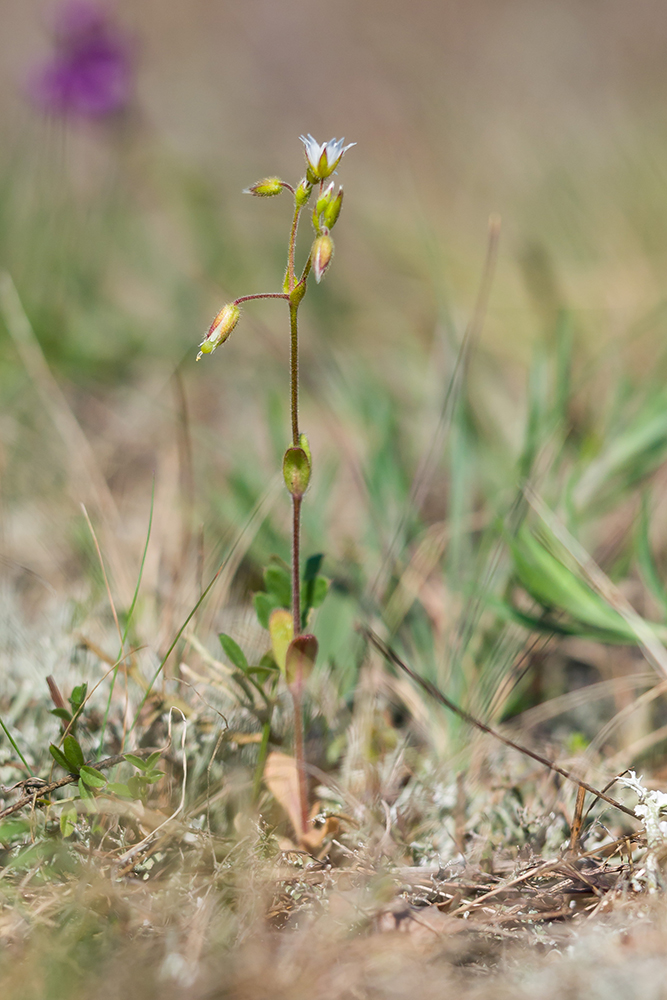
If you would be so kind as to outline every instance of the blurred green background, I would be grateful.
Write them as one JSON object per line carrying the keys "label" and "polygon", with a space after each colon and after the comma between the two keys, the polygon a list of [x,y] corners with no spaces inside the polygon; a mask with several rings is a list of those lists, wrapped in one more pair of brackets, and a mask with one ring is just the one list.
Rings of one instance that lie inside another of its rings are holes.
{"label": "blurred green background", "polygon": [[[304,171],[300,132],[357,142],[338,168],[346,193],[333,266],[322,285],[311,290],[303,308],[303,421],[315,453],[316,473],[305,513],[306,551],[324,551],[334,590],[319,622],[326,659],[354,682],[351,630],[358,611],[381,612],[393,632],[411,615],[406,641],[435,673],[460,662],[466,692],[481,669],[491,679],[479,706],[488,706],[527,633],[477,633],[480,595],[498,591],[495,548],[527,476],[586,546],[631,589],[639,489],[657,474],[646,516],[659,584],[666,517],[659,500],[667,435],[664,418],[665,328],[667,14],[658,2],[499,0],[332,3],[146,0],[103,7],[129,40],[134,70],[132,95],[124,113],[96,121],[45,113],[28,98],[29,73],[52,52],[57,3],[5,4],[0,63],[0,267],[10,274],[40,347],[25,355],[6,315],[0,340],[0,462],[3,573],[29,615],[76,600],[75,624],[107,601],[79,504],[89,507],[121,606],[127,606],[137,574],[155,479],[155,512],[141,607],[144,641],[163,649],[222,557],[234,552],[223,587],[209,605],[205,624],[242,633],[245,610],[267,557],[287,554],[288,507],[276,486],[276,471],[287,437],[287,318],[277,303],[252,303],[225,349],[195,365],[196,347],[216,310],[231,297],[280,287],[290,213],[286,200],[257,201],[240,192],[258,178],[275,173],[296,184]],[[492,213],[503,218],[497,266],[481,332],[458,383],[456,358],[474,311]],[[417,558],[419,583],[390,599]],[[465,649],[475,634],[475,665],[465,667]],[[59,397],[42,365],[40,350],[64,395]]]}

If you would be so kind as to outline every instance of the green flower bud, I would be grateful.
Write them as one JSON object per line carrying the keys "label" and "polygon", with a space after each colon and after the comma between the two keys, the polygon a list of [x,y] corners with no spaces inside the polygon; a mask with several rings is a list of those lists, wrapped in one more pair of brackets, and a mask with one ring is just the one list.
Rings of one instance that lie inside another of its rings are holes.
{"label": "green flower bud", "polygon": [[234,303],[229,303],[224,306],[216,316],[205,338],[200,345],[200,349],[197,360],[201,358],[203,354],[210,354],[221,344],[227,339],[239,320],[240,314],[240,308]]}
{"label": "green flower bud", "polygon": [[290,303],[294,306],[298,306],[305,295],[307,286],[305,281],[299,281],[290,293]]}
{"label": "green flower bud", "polygon": [[285,453],[283,461],[283,474],[286,486],[292,496],[299,498],[305,494],[309,483],[311,472],[311,464],[305,450],[301,447],[289,447]]}
{"label": "green flower bud", "polygon": [[316,660],[318,649],[318,642],[315,636],[310,634],[301,634],[290,642],[286,652],[285,663],[285,673],[287,684],[299,694],[305,682],[312,672]]}
{"label": "green flower bud", "polygon": [[341,187],[335,197],[331,197],[324,209],[323,214],[323,221],[327,228],[332,229],[338,219],[341,210],[343,198],[343,188]]}
{"label": "green flower bud", "polygon": [[333,254],[334,246],[331,237],[326,233],[317,237],[314,242],[311,251],[312,266],[316,280],[319,283],[330,263]]}
{"label": "green flower bud", "polygon": [[302,208],[306,205],[312,192],[313,182],[307,178],[304,178],[297,187],[295,193],[295,203],[297,207]]}
{"label": "green flower bud", "polygon": [[315,208],[315,215],[319,217],[325,210],[332,198],[335,186],[335,182],[331,181],[327,187],[317,200]]}
{"label": "green flower bud", "polygon": [[299,436],[299,445],[305,452],[312,469],[312,455],[307,436],[303,432]]}
{"label": "green flower bud", "polygon": [[260,197],[271,197],[281,194],[283,190],[283,183],[279,177],[270,177],[259,181],[252,186],[244,190],[244,193],[248,193]]}

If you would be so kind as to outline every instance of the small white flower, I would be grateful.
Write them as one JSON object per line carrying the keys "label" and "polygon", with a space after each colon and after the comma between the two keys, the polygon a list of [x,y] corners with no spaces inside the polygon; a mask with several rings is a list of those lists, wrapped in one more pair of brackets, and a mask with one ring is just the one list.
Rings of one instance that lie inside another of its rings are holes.
{"label": "small white flower", "polygon": [[306,156],[310,170],[317,180],[324,180],[332,174],[346,151],[357,143],[351,143],[344,147],[344,138],[338,139],[333,139],[321,144],[316,141],[312,135],[308,134],[307,136],[300,136],[300,140],[304,143]]}

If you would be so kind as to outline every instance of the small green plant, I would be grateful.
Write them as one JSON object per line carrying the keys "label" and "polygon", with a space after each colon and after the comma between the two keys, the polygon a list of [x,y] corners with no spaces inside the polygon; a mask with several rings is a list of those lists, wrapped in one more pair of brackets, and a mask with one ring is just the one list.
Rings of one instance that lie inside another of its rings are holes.
{"label": "small green plant", "polygon": [[[308,795],[303,743],[302,701],[305,683],[317,657],[317,639],[305,632],[309,612],[325,596],[326,583],[317,573],[321,560],[320,556],[308,561],[302,587],[300,542],[302,502],[311,480],[312,458],[309,443],[299,424],[299,359],[298,312],[312,274],[319,283],[330,265],[334,249],[331,233],[339,217],[343,200],[343,189],[330,179],[345,152],[355,143],[344,146],[344,139],[332,139],[322,145],[310,135],[301,137],[306,154],[306,175],[295,187],[277,177],[264,178],[246,191],[260,198],[275,197],[287,191],[293,196],[294,208],[287,249],[287,264],[282,291],[259,293],[238,297],[219,311],[201,345],[197,360],[225,342],[239,321],[241,304],[252,300],[273,298],[285,301],[289,309],[291,442],[283,455],[283,477],[292,502],[292,565],[285,573],[278,564],[267,567],[265,575],[265,591],[256,596],[255,604],[260,622],[270,630],[274,658],[290,689],[294,706],[294,751],[297,765],[302,833],[306,832],[308,824]],[[304,268],[297,277],[296,246],[299,220],[314,193],[315,201],[311,219],[315,235]],[[241,651],[227,649],[223,640],[226,651],[241,673],[252,679]]]}

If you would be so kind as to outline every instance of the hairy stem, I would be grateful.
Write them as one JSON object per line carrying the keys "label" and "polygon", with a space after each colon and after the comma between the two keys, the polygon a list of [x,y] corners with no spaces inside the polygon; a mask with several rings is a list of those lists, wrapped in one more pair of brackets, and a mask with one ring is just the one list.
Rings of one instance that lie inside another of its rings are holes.
{"label": "hairy stem", "polygon": [[292,443],[295,447],[299,445],[299,424],[298,420],[299,386],[298,345],[298,333],[297,316],[298,306],[290,301],[290,327],[291,331],[290,344],[290,389],[291,411]]}
{"label": "hairy stem", "polygon": [[296,638],[301,633],[300,587],[300,528],[301,498],[293,496],[292,501],[293,516],[292,523],[292,604],[293,634]]}
{"label": "hairy stem", "polygon": [[302,208],[296,205],[289,238],[288,253],[288,283],[289,291],[293,290],[296,284],[295,271],[295,255],[296,239],[299,220]]}
{"label": "hairy stem", "polygon": [[233,304],[236,305],[252,300],[273,298],[286,299],[288,298],[288,294],[284,292],[273,292],[269,293],[257,293],[239,297],[235,299]]}
{"label": "hairy stem", "polygon": [[299,678],[292,690],[292,694],[294,706],[294,747],[299,789],[299,800],[302,834],[307,833],[309,820],[308,799],[308,790],[305,763],[302,704],[301,699],[301,679]]}
{"label": "hairy stem", "polygon": [[[300,676],[292,687],[292,692],[294,707],[294,750],[298,781],[302,833],[307,832],[308,816],[308,790],[305,763],[303,739],[303,722],[301,692],[301,679]],[[292,600],[293,636],[297,637],[301,631],[300,562],[301,497],[292,495]],[[298,324],[297,320],[298,304],[290,301],[290,399],[292,436],[293,446],[299,446],[298,393],[299,386],[298,351]],[[294,288],[294,243],[299,214],[298,209],[295,213],[290,240],[289,268],[290,288]]]}

